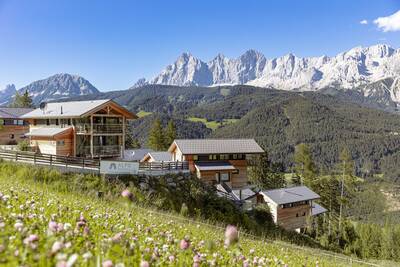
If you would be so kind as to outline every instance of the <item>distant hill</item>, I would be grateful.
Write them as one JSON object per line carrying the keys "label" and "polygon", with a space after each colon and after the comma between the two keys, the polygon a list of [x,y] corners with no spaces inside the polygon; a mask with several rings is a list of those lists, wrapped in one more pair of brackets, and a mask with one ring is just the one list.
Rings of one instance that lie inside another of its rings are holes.
{"label": "distant hill", "polygon": [[[36,81],[18,90],[22,95],[26,90],[32,98],[34,104],[37,105],[41,102],[45,101],[49,101],[72,97],[99,93],[98,89],[97,89],[88,81],[80,76],[63,73],[61,74],[56,74],[48,78]],[[0,94],[0,103],[6,104],[11,102],[14,96],[16,91],[14,86],[12,92],[11,91],[12,87],[7,89],[2,92],[9,92],[5,94]]]}
{"label": "distant hill", "polygon": [[[129,90],[111,92],[81,97],[77,99],[89,98],[111,98],[135,112],[145,111],[153,114],[134,122],[133,133],[144,145],[154,116],[160,116],[166,122],[170,117],[183,125],[178,127],[178,136],[185,138],[222,137],[242,137],[255,138],[268,152],[274,161],[281,162],[286,170],[290,170],[295,145],[303,142],[310,145],[315,161],[322,167],[333,168],[338,160],[338,154],[344,145],[351,150],[359,172],[368,168],[373,171],[379,171],[383,160],[388,167],[397,157],[392,156],[400,153],[400,122],[399,115],[375,109],[368,108],[368,99],[357,96],[352,99],[358,103],[349,101],[339,93],[331,91],[329,95],[312,92],[292,92],[247,86],[195,87],[182,87],[155,85],[149,85]],[[221,122],[225,119],[235,119],[233,123],[222,126],[212,131],[200,122],[190,122],[186,119],[191,117],[204,118],[210,121]]]}

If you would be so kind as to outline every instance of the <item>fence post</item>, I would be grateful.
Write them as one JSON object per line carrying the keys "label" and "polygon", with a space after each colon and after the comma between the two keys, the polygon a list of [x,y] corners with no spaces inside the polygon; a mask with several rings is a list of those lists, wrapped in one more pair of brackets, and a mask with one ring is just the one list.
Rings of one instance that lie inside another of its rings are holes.
{"label": "fence post", "polygon": [[33,156],[34,161],[34,165],[36,165],[36,152]]}
{"label": "fence post", "polygon": [[85,158],[82,159],[83,163],[82,161],[83,167],[84,170],[85,166]]}
{"label": "fence post", "polygon": [[18,161],[18,151],[16,151],[15,157],[15,161]]}

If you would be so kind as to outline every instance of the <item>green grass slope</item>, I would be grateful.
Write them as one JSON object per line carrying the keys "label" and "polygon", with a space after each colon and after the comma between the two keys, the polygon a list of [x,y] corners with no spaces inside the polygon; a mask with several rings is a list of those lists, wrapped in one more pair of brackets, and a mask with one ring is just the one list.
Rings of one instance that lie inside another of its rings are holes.
{"label": "green grass slope", "polygon": [[[4,172],[0,173],[0,266],[98,266],[110,260],[114,266],[139,266],[144,260],[152,266],[321,266],[361,266],[367,264],[338,254],[331,254],[325,251],[293,246],[289,244],[249,236],[244,233],[239,233],[239,243],[224,248],[224,228],[206,224],[200,221],[192,221],[179,216],[143,208],[126,199],[103,200],[86,194],[67,192],[52,179],[51,175],[46,178],[49,183],[39,182],[19,176],[22,172],[18,171],[14,175]],[[183,248],[180,243],[185,238],[189,243],[189,247]]]}

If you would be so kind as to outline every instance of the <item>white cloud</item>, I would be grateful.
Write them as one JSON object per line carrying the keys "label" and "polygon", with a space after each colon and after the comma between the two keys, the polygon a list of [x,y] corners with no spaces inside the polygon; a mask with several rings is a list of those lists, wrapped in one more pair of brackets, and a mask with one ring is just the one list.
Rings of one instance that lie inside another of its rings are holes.
{"label": "white cloud", "polygon": [[360,24],[364,25],[368,24],[368,21],[364,19],[365,20],[361,20],[360,23]]}
{"label": "white cloud", "polygon": [[375,20],[374,19],[374,24],[376,24],[377,25],[379,29],[383,30],[384,32],[395,31],[400,31],[400,10],[395,13],[389,16],[385,17],[380,17]]}

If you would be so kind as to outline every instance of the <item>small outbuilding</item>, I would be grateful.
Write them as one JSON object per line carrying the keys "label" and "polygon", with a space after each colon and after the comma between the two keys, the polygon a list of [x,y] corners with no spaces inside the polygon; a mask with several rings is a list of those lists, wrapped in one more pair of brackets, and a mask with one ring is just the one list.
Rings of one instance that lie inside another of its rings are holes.
{"label": "small outbuilding", "polygon": [[287,230],[298,230],[307,227],[307,220],[309,217],[324,213],[328,210],[315,202],[321,197],[306,186],[295,186],[297,187],[275,189],[273,190],[261,191],[260,193],[263,197],[263,201],[267,203],[273,216],[275,224],[279,225]]}

